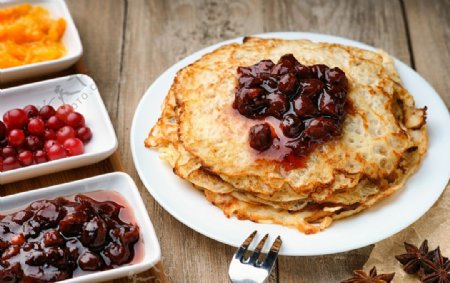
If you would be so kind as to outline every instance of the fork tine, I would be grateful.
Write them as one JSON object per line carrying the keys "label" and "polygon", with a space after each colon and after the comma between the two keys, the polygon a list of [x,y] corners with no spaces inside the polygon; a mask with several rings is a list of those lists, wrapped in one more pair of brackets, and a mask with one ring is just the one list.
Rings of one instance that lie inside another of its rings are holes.
{"label": "fork tine", "polygon": [[263,248],[266,241],[268,237],[268,234],[266,234],[257,245],[253,253],[247,262],[250,264],[253,264],[258,259],[262,249]]}
{"label": "fork tine", "polygon": [[272,268],[277,258],[279,250],[280,250],[282,243],[280,236],[278,236],[272,245],[268,254],[266,258],[262,264],[262,268],[263,267],[269,270]]}
{"label": "fork tine", "polygon": [[235,259],[237,259],[241,260],[244,254],[247,250],[250,244],[253,240],[257,232],[256,229],[255,231],[251,233],[241,245],[239,248],[236,252],[234,256]]}

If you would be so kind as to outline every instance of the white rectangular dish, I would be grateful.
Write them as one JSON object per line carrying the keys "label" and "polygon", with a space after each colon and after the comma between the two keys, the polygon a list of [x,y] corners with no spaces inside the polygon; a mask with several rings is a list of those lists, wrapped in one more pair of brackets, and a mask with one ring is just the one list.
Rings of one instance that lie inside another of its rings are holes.
{"label": "white rectangular dish", "polygon": [[8,110],[16,108],[22,108],[30,104],[40,107],[44,105],[49,104],[56,108],[62,104],[66,103],[72,105],[76,111],[81,113],[85,118],[87,127],[90,127],[93,134],[92,138],[85,146],[85,152],[80,155],[47,162],[0,173],[0,184],[4,184],[34,177],[83,166],[95,163],[107,158],[117,149],[118,143],[116,135],[108,114],[95,83],[91,78],[85,75],[73,75],[69,76],[53,79],[6,89],[0,89],[0,118]]}
{"label": "white rectangular dish", "polygon": [[0,9],[24,3],[29,3],[33,5],[39,5],[44,7],[49,11],[51,18],[64,18],[67,24],[65,32],[61,40],[66,49],[66,54],[61,58],[54,60],[36,63],[20,66],[10,68],[0,69],[0,83],[3,83],[30,77],[47,74],[59,71],[67,68],[74,64],[81,57],[83,50],[80,38],[78,32],[68,8],[64,0],[0,0]]}
{"label": "white rectangular dish", "polygon": [[116,172],[80,180],[73,182],[40,189],[0,198],[0,214],[5,211],[21,208],[36,200],[47,199],[52,199],[82,193],[86,193],[100,190],[117,192],[125,198],[133,211],[137,223],[140,228],[140,236],[143,241],[144,253],[142,260],[136,263],[119,267],[111,270],[101,271],[62,281],[66,283],[73,282],[99,282],[127,276],[131,277],[135,274],[142,272],[150,268],[160,260],[161,256],[160,247],[154,229],[136,185],[128,174]]}

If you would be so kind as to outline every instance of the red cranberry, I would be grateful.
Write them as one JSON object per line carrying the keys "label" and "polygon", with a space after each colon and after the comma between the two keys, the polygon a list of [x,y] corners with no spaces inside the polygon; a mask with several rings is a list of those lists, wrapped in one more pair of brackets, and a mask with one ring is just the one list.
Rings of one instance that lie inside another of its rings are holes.
{"label": "red cranberry", "polygon": [[39,115],[42,119],[47,120],[52,116],[54,116],[56,113],[55,109],[51,106],[50,105],[46,105],[42,107],[39,112]]}
{"label": "red cranberry", "polygon": [[254,126],[250,128],[250,132],[249,136],[250,146],[255,149],[259,151],[264,151],[268,149],[269,149],[273,142],[272,131],[271,126],[267,123],[263,123],[265,124],[259,124]]}
{"label": "red cranberry", "polygon": [[44,163],[48,161],[46,152],[42,150],[37,150],[34,154],[34,160],[37,164]]}
{"label": "red cranberry", "polygon": [[20,168],[21,166],[17,158],[12,156],[10,157],[6,157],[3,161],[3,171],[8,171]]}
{"label": "red cranberry", "polygon": [[289,114],[285,116],[284,117],[281,124],[281,128],[285,136],[290,138],[294,138],[298,137],[303,130],[304,129],[304,125],[301,119],[299,119],[296,115],[292,114]]}
{"label": "red cranberry", "polygon": [[296,91],[298,82],[296,77],[293,73],[290,73],[283,75],[280,79],[278,83],[278,89],[285,94],[289,94],[295,91]]}
{"label": "red cranberry", "polygon": [[67,125],[75,129],[86,126],[85,125],[85,121],[84,116],[77,112],[72,112],[67,115],[66,125]]}
{"label": "red cranberry", "polygon": [[83,141],[85,143],[89,141],[92,137],[92,133],[90,128],[88,127],[82,127],[77,130],[76,137]]}
{"label": "red cranberry", "polygon": [[18,129],[14,129],[10,131],[8,135],[8,141],[10,145],[17,148],[23,145],[25,141],[25,135],[23,130]]}
{"label": "red cranberry", "polygon": [[12,146],[8,146],[1,149],[1,156],[4,158],[11,157],[15,157],[17,154],[17,152]]}
{"label": "red cranberry", "polygon": [[49,160],[56,160],[67,157],[67,153],[65,149],[60,145],[54,144],[56,145],[51,146],[47,151],[47,156]]}
{"label": "red cranberry", "polygon": [[71,105],[67,104],[62,104],[64,105],[59,106],[57,110],[56,111],[56,115],[58,119],[64,122],[66,122],[68,115],[68,114],[73,112],[74,110],[74,109]]}
{"label": "red cranberry", "polygon": [[75,131],[72,127],[68,126],[64,126],[58,130],[56,134],[57,140],[58,142],[63,143],[64,143],[64,141],[70,138],[74,138],[75,136]]}
{"label": "red cranberry", "polygon": [[4,139],[6,136],[7,130],[5,125],[1,120],[0,123],[0,140]]}
{"label": "red cranberry", "polygon": [[49,140],[45,141],[45,142],[43,147],[45,151],[47,151],[54,145],[61,145],[58,141],[54,140],[50,139],[52,140]]}
{"label": "red cranberry", "polygon": [[44,139],[47,140],[56,139],[56,134],[54,130],[52,129],[45,129],[44,134]]}
{"label": "red cranberry", "polygon": [[36,137],[37,136],[33,136],[29,135],[31,136],[27,136],[25,140],[25,145],[29,150],[34,151],[42,149],[43,145],[43,144],[40,138]]}
{"label": "red cranberry", "polygon": [[301,95],[296,98],[295,98],[293,102],[294,110],[297,115],[301,117],[304,117],[311,116],[317,113],[317,109],[315,103],[307,96]]}
{"label": "red cranberry", "polygon": [[100,256],[89,251],[85,251],[79,258],[78,260],[78,264],[82,270],[89,271],[96,271],[101,269],[103,264],[101,259]]}
{"label": "red cranberry", "polygon": [[28,105],[23,108],[23,109],[29,118],[35,117],[39,115],[39,110],[33,105]]}
{"label": "red cranberry", "polygon": [[314,79],[302,79],[304,80],[300,80],[300,95],[312,97],[320,93],[323,89],[324,85],[320,80]]}
{"label": "red cranberry", "polygon": [[286,97],[283,93],[277,92],[275,93],[271,93],[267,95],[266,94],[266,99],[268,107],[267,108],[265,112],[266,115],[269,115],[278,118],[282,118],[283,114],[287,112],[289,108],[289,103]]}
{"label": "red cranberry", "polygon": [[47,123],[47,127],[54,130],[58,130],[60,128],[64,126],[64,122],[60,120],[55,116],[52,116],[48,118]]}
{"label": "red cranberry", "polygon": [[33,164],[33,153],[30,151],[27,150],[22,152],[18,155],[18,159],[21,165],[24,166],[28,166]]}
{"label": "red cranberry", "polygon": [[45,125],[44,121],[40,118],[38,117],[34,117],[36,118],[32,118],[29,120],[27,128],[29,133],[35,135],[40,136],[44,134],[45,130]]}
{"label": "red cranberry", "polygon": [[2,138],[4,139],[0,139],[0,148],[4,148],[4,147],[8,146],[8,138],[6,137]]}
{"label": "red cranberry", "polygon": [[306,136],[312,139],[323,139],[335,134],[338,134],[338,127],[337,122],[335,119],[324,117],[320,117],[316,118],[310,119],[304,131],[305,136]]}
{"label": "red cranberry", "polygon": [[3,116],[3,121],[9,130],[16,129],[23,129],[28,119],[27,114],[21,109],[14,109],[7,111]]}
{"label": "red cranberry", "polygon": [[73,156],[80,155],[84,153],[84,145],[82,141],[80,139],[76,138],[68,138],[68,139],[64,141],[64,147],[67,151],[69,156]]}
{"label": "red cranberry", "polygon": [[323,64],[317,64],[310,67],[313,76],[318,79],[323,81],[326,80],[326,74],[329,69],[328,66],[327,66]]}

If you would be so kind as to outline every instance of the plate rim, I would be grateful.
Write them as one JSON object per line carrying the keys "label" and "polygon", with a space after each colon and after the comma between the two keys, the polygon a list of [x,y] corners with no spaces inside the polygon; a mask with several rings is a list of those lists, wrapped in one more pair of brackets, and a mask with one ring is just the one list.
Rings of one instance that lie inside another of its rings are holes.
{"label": "plate rim", "polygon": [[[201,56],[214,50],[221,46],[235,42],[242,42],[243,36],[241,36],[214,44],[201,49],[183,58],[168,68],[155,79],[145,91],[138,104],[132,121],[132,125],[130,131],[130,140],[133,162],[140,178],[147,190],[158,203],[170,214],[176,219],[195,231],[203,235],[222,243],[235,247],[239,246],[241,243],[235,243],[219,237],[213,232],[204,228],[192,221],[187,217],[178,213],[169,205],[165,203],[155,191],[146,177],[146,172],[139,165],[139,160],[136,147],[144,143],[135,140],[137,120],[146,98],[150,93],[151,88],[174,70],[178,70],[201,57]],[[364,247],[390,237],[411,225],[424,215],[435,203],[443,193],[447,185],[443,185],[443,187],[432,201],[411,221],[406,221],[395,229],[391,229],[389,233],[380,234],[378,237],[373,237],[368,240],[360,241],[356,244],[350,245],[343,247],[325,251],[309,252],[295,252],[287,251],[282,249],[279,255],[290,256],[312,256],[338,253]],[[338,36],[326,34],[307,32],[271,32],[266,33],[251,35],[252,36],[267,38],[300,39],[310,39],[310,37],[321,37],[325,39],[319,41],[326,42],[338,42],[341,44],[350,45],[369,50],[377,50],[377,48],[358,41]],[[436,93],[435,97],[439,104],[443,105],[448,111],[442,98],[430,84],[412,68],[398,59],[392,56],[396,65],[405,68],[421,78],[426,85]],[[450,114],[446,125],[450,126]],[[450,178],[450,170],[447,171],[448,178]],[[151,130],[148,127],[147,131]],[[420,166],[422,167],[423,161]]]}

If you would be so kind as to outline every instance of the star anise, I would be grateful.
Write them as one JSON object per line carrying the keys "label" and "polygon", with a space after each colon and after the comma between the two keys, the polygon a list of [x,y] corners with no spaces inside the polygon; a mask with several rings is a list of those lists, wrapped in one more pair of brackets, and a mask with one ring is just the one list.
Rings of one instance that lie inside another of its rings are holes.
{"label": "star anise", "polygon": [[420,248],[408,243],[404,242],[405,249],[407,253],[395,256],[395,258],[403,265],[403,268],[407,273],[412,274],[418,273],[423,266],[424,260],[428,260],[429,253],[428,250],[428,241],[424,240],[420,246]]}
{"label": "star anise", "polygon": [[421,275],[421,281],[425,283],[450,283],[450,261],[442,256],[439,246],[431,253],[431,260],[427,259],[422,262],[423,266],[423,271]]}
{"label": "star anise", "polygon": [[374,266],[370,271],[370,273],[368,274],[362,270],[354,270],[353,273],[354,274],[352,278],[347,279],[341,282],[342,283],[390,283],[395,275],[395,273],[387,274],[381,274],[377,275],[376,267]]}

